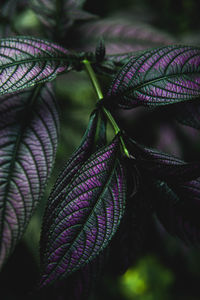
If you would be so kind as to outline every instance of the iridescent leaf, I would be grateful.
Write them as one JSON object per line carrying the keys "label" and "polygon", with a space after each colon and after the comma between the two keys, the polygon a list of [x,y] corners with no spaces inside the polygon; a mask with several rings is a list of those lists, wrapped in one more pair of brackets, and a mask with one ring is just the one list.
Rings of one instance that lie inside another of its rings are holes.
{"label": "iridescent leaf", "polygon": [[69,51],[56,44],[35,38],[29,37],[12,37],[14,38],[1,39],[0,42],[0,95],[17,91],[18,90],[26,88],[42,82],[54,80],[56,75],[70,69]]}
{"label": "iridescent leaf", "polygon": [[163,182],[157,182],[156,186],[157,190],[157,194],[155,195],[156,203],[156,213],[159,219],[169,233],[178,237],[188,244],[200,245],[200,222],[199,218],[200,204],[200,180],[193,180],[182,184],[170,185],[170,186]]}
{"label": "iridescent leaf", "polygon": [[42,267],[43,269],[41,281],[41,286],[44,286],[69,275],[73,272],[81,268],[96,257],[107,245],[116,231],[123,213],[125,203],[125,184],[123,168],[117,158],[120,149],[119,144],[119,140],[117,137],[111,144],[102,148],[93,154],[79,169],[73,178],[60,199],[60,203],[48,229],[42,236],[46,235],[48,237],[44,248],[42,252]]}
{"label": "iridescent leaf", "polygon": [[75,151],[70,158],[59,176],[51,193],[48,200],[46,207],[43,224],[43,229],[41,235],[41,251],[42,253],[45,246],[47,237],[46,233],[52,221],[56,215],[56,210],[60,203],[60,199],[66,195],[66,188],[70,183],[75,175],[92,153],[94,149],[94,145],[96,130],[98,119],[98,114],[94,113],[91,116],[88,126],[81,143],[79,147]]}
{"label": "iridescent leaf", "polygon": [[0,98],[0,110],[1,114],[0,125],[0,176],[1,180],[0,185],[0,265],[2,265],[10,254],[22,236],[33,212],[44,191],[45,186],[49,177],[56,152],[58,132],[58,115],[52,89],[50,84],[13,95],[7,95]]}
{"label": "iridescent leaf", "polygon": [[123,67],[122,67],[112,83],[107,95],[109,99],[114,105],[126,108],[132,108],[139,105],[154,106],[171,104],[183,101],[198,99],[200,95],[200,48],[187,46],[169,46],[147,51],[139,57],[130,59],[128,63]]}

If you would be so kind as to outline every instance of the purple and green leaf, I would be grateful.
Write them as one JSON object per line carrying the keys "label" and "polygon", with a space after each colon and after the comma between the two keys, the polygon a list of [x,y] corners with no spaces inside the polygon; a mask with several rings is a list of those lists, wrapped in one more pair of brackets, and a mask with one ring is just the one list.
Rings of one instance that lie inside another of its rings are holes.
{"label": "purple and green leaf", "polygon": [[121,68],[111,85],[107,94],[108,99],[113,105],[129,109],[139,105],[150,106],[154,106],[172,104],[184,101],[193,100],[198,100],[200,96],[200,48],[189,46],[178,46],[174,45],[151,50],[147,51],[143,54],[136,58],[131,58],[127,64]]}
{"label": "purple and green leaf", "polygon": [[42,270],[41,286],[45,286],[57,280],[67,276],[84,266],[91,261],[107,246],[117,229],[124,211],[125,201],[125,184],[124,172],[121,164],[118,159],[120,148],[119,138],[116,138],[111,144],[102,148],[93,154],[79,169],[71,179],[70,183],[66,186],[65,191],[61,196],[59,206],[56,207],[56,211],[46,231],[42,235],[45,239],[45,244],[42,240]]}
{"label": "purple and green leaf", "polygon": [[[43,229],[41,235],[41,248],[42,250],[45,246],[42,245],[46,243],[47,234],[46,233],[53,219],[56,214],[56,210],[60,203],[60,199],[65,196],[66,192],[66,188],[70,183],[75,175],[82,166],[88,159],[92,154],[95,148],[94,147],[95,142],[96,132],[98,121],[98,113],[93,113],[90,118],[90,120],[86,131],[84,135],[81,143],[79,147],[75,151],[70,158],[65,166],[63,170],[60,174],[50,195],[47,204],[44,217],[43,225]],[[104,142],[104,136],[103,139]]]}
{"label": "purple and green leaf", "polygon": [[163,153],[155,149],[144,147],[141,151],[139,156],[137,159],[136,165],[156,178],[170,182],[185,182],[200,177],[200,162],[186,162],[176,157],[166,153]]}
{"label": "purple and green leaf", "polygon": [[7,94],[13,92],[44,82],[54,80],[59,73],[70,70],[71,61],[68,50],[67,50],[56,44],[36,38],[28,37],[13,37],[13,38],[0,39],[0,95]]}
{"label": "purple and green leaf", "polygon": [[51,84],[44,85],[13,95],[7,95],[0,98],[0,110],[1,114],[0,125],[0,176],[1,180],[0,185],[0,266],[2,266],[15,247],[17,243],[21,238],[26,228],[36,206],[43,194],[45,186],[50,175],[56,152],[59,124],[57,108],[52,89]]}

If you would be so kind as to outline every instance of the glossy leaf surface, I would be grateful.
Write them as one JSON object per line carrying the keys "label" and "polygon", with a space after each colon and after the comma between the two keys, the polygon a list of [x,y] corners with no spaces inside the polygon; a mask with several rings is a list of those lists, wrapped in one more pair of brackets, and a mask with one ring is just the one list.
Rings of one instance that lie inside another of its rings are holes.
{"label": "glossy leaf surface", "polygon": [[53,80],[57,74],[61,73],[69,69],[70,62],[68,56],[69,52],[65,49],[56,44],[35,38],[27,37],[13,37],[13,38],[0,39],[0,73],[1,71],[0,80],[0,95],[17,91],[34,85],[43,82]]}
{"label": "glossy leaf surface", "polygon": [[1,114],[0,125],[0,179],[1,177],[0,186],[0,265],[2,265],[14,248],[22,236],[37,204],[43,194],[46,183],[51,171],[56,152],[59,122],[58,124],[58,115],[52,89],[50,84],[42,87],[37,87],[30,91],[26,91],[13,95],[7,95],[0,98],[0,110]]}
{"label": "glossy leaf surface", "polygon": [[158,191],[156,198],[156,212],[159,219],[169,233],[178,237],[188,244],[199,245],[200,241],[200,223],[199,219],[200,199],[200,180],[193,180],[183,184],[179,184],[170,186],[163,182],[157,182],[156,187]]}
{"label": "glossy leaf surface", "polygon": [[130,59],[128,63],[123,67],[121,69],[115,78],[108,92],[108,96],[114,105],[126,108],[132,108],[139,105],[154,106],[171,104],[183,101],[198,99],[200,95],[200,48],[187,46],[169,46],[147,51],[139,57]]}
{"label": "glossy leaf surface", "polygon": [[125,188],[124,173],[122,167],[117,158],[119,150],[119,142],[116,138],[112,143],[96,152],[86,161],[73,178],[70,184],[66,187],[65,192],[60,199],[59,207],[57,207],[56,214],[52,220],[47,232],[45,233],[48,237],[42,258],[43,272],[40,285],[44,286],[64,277],[81,268],[87,263],[93,259],[105,248],[117,229],[124,209],[125,201]]}

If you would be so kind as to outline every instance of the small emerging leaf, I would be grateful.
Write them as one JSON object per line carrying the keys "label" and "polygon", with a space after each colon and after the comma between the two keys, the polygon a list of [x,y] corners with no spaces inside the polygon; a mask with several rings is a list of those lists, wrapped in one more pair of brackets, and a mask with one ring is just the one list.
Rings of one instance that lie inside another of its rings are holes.
{"label": "small emerging leaf", "polygon": [[36,206],[43,194],[45,186],[50,174],[56,153],[58,133],[58,115],[52,89],[50,83],[46,86],[35,88],[31,91],[5,96],[0,98],[0,110],[1,114],[0,125],[0,179],[1,177],[0,187],[0,267],[3,264],[21,238]]}
{"label": "small emerging leaf", "polygon": [[112,103],[117,106],[127,108],[132,108],[139,105],[154,106],[177,103],[178,102],[199,99],[200,95],[200,48],[189,46],[169,46],[147,51],[138,57],[130,59],[128,63],[123,67],[121,69],[115,78],[108,92],[107,96]]}
{"label": "small emerging leaf", "polygon": [[125,199],[125,189],[124,172],[120,163],[117,158],[119,151],[120,150],[118,137],[109,145],[102,148],[96,152],[82,165],[69,184],[60,198],[60,202],[56,209],[56,212],[47,231],[42,234],[48,237],[42,255],[42,260],[43,272],[41,281],[41,285],[44,286],[69,275],[73,272],[81,268],[96,257],[107,245],[116,231],[124,211]]}
{"label": "small emerging leaf", "polygon": [[56,44],[36,38],[28,37],[13,37],[13,38],[0,39],[0,95],[1,95],[17,91],[34,85],[43,82],[55,79],[56,75],[70,69],[70,61],[67,50]]}

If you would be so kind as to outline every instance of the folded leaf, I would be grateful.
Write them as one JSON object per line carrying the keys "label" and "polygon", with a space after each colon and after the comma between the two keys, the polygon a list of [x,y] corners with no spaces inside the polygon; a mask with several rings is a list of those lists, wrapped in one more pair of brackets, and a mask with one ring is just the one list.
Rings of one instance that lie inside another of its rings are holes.
{"label": "folded leaf", "polygon": [[132,108],[139,105],[154,106],[177,103],[178,102],[199,99],[200,95],[200,48],[189,46],[169,46],[147,51],[143,54],[136,58],[132,58],[125,66],[121,68],[111,85],[107,95],[110,101],[117,106],[127,108]]}
{"label": "folded leaf", "polygon": [[0,110],[1,114],[0,125],[0,176],[1,180],[0,185],[0,265],[1,267],[22,236],[33,212],[44,191],[45,186],[49,177],[56,152],[58,132],[58,115],[52,89],[50,83],[48,85],[13,95],[8,95],[0,98]]}
{"label": "folded leaf", "polygon": [[169,233],[178,237],[188,244],[198,245],[199,247],[200,241],[200,222],[199,218],[200,204],[200,180],[194,180],[183,184],[179,184],[170,186],[163,182],[157,182],[156,186],[157,192],[155,196],[156,200],[156,213],[159,219]]}
{"label": "folded leaf", "polygon": [[60,199],[60,204],[57,208],[47,232],[43,232],[43,236],[48,236],[42,255],[42,267],[43,269],[41,281],[41,286],[44,286],[64,277],[81,268],[97,256],[107,245],[116,231],[123,213],[125,202],[125,188],[124,173],[121,165],[117,158],[120,149],[118,137],[111,144],[94,153],[80,168],[70,183],[66,188],[65,192]]}
{"label": "folded leaf", "polygon": [[56,75],[70,69],[70,64],[69,51],[56,44],[36,38],[28,37],[13,37],[13,38],[0,39],[0,73],[1,71],[0,80],[0,95],[17,91],[34,85],[43,82],[55,79]]}

